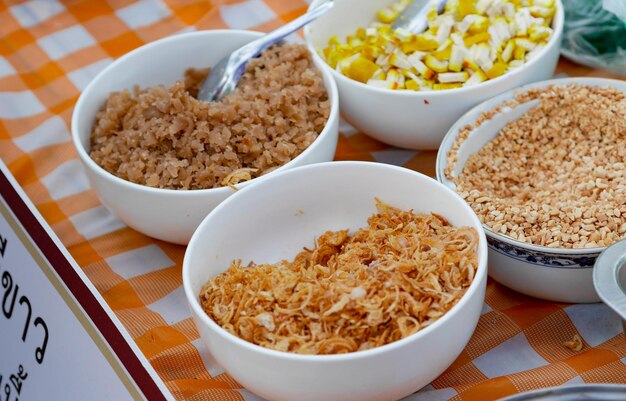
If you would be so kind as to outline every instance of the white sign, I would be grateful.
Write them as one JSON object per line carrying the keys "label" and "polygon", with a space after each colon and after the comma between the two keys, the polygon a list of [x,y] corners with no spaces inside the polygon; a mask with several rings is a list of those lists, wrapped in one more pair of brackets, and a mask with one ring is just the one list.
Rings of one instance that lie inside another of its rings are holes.
{"label": "white sign", "polygon": [[[49,260],[51,256],[42,248],[41,235],[47,228],[37,232],[39,241],[33,241],[33,226],[26,229],[18,217],[16,205],[9,201],[7,183],[14,181],[8,178],[4,167],[0,170],[0,203],[0,401],[29,400],[117,400],[170,399],[169,395],[147,361],[138,353],[135,345],[125,341],[115,341],[115,351],[93,321],[98,321],[101,327],[118,327],[119,322],[113,322],[102,304],[82,280],[86,278],[76,272],[67,258],[62,260],[72,275],[65,275],[65,281]],[[80,299],[90,301],[91,311],[101,310],[98,317],[87,315]],[[21,212],[33,210],[29,204],[20,204]],[[58,245],[58,240],[47,237],[45,243]],[[73,288],[68,276],[81,285]],[[114,334],[123,339],[122,333],[109,331],[108,336]],[[65,254],[57,247],[55,256]],[[74,295],[78,287],[81,291],[80,297]],[[12,187],[10,195],[20,193]],[[126,368],[134,362],[134,371]],[[45,224],[38,215],[36,221]]]}

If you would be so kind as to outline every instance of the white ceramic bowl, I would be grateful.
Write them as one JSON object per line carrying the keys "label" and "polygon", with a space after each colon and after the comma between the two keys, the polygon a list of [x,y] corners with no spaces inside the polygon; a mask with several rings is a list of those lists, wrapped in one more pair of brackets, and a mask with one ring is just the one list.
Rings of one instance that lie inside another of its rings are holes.
{"label": "white ceramic bowl", "polygon": [[[365,27],[374,20],[376,11],[398,0],[335,0],[335,5],[331,10],[305,28],[305,38],[310,50],[332,75],[336,80],[340,95],[340,108],[342,117],[356,128],[376,139],[395,146],[414,149],[436,149],[447,131],[460,116],[472,107],[498,94],[527,83],[548,79],[553,76],[558,59],[563,26],[563,10],[561,0],[556,0],[557,10],[553,23],[554,33],[548,44],[538,55],[522,66],[504,75],[475,86],[448,90],[420,92],[408,91],[396,91],[372,87],[346,77],[328,66],[319,55],[317,51],[326,47],[330,37],[336,35],[343,41],[348,34],[353,34],[358,27]],[[314,0],[310,7],[316,7],[322,0]]]}
{"label": "white ceramic bowl", "polygon": [[[204,342],[219,364],[247,389],[263,397],[274,400],[390,400],[406,396],[432,381],[450,365],[466,345],[475,328],[483,305],[486,281],[486,239],[476,215],[456,194],[431,178],[407,169],[390,165],[364,162],[330,162],[296,168],[269,177],[261,183],[253,184],[235,194],[213,210],[201,224],[189,243],[183,264],[183,286],[196,324]],[[198,299],[201,288],[210,278],[226,270],[232,260],[241,258],[244,264],[253,261],[260,263],[291,259],[305,246],[313,247],[315,238],[327,230],[354,229],[365,226],[368,217],[375,212],[375,196],[391,205],[420,212],[437,212],[454,224],[474,227],[479,233],[479,262],[475,279],[459,303],[434,324],[405,339],[371,350],[339,355],[300,355],[266,349],[243,340],[223,330],[204,313]]]}
{"label": "white ceramic bowl", "polygon": [[609,306],[613,311],[621,317],[624,333],[626,336],[626,239],[618,242],[610,246],[604,251],[598,257],[594,266],[593,278],[594,286],[603,302]]}
{"label": "white ceramic bowl", "polygon": [[[201,221],[212,209],[234,192],[231,188],[226,187],[211,189],[185,191],[153,188],[133,183],[117,177],[97,165],[89,156],[90,135],[97,111],[102,107],[110,92],[133,88],[134,84],[145,87],[161,84],[169,86],[184,76],[185,70],[191,67],[202,68],[216,64],[219,60],[233,50],[262,35],[256,32],[235,30],[215,30],[178,34],[143,46],[121,57],[99,73],[82,93],[75,107],[72,118],[72,138],[91,185],[104,205],[129,226],[154,238],[185,245]],[[335,83],[328,71],[321,67],[320,61],[314,61],[322,73],[331,106],[328,122],[316,140],[304,151],[294,159],[267,175],[236,185],[240,188],[280,171],[294,167],[333,159],[338,137],[338,96]]]}
{"label": "white ceramic bowl", "polygon": [[[592,273],[595,260],[605,247],[585,249],[575,249],[553,248],[528,244],[494,232],[484,225],[489,245],[489,275],[501,283],[519,292],[536,297],[561,302],[598,302],[599,298],[593,286]],[[524,92],[536,88],[574,83],[597,86],[611,86],[626,93],[626,81],[597,78],[564,78],[530,84],[498,96],[475,107],[458,120],[445,137],[438,153],[436,171],[438,180],[451,189],[455,189],[455,184],[445,176],[444,171],[447,166],[447,155],[462,127],[475,122],[479,115],[505,101],[513,98],[518,91]],[[460,147],[457,161],[453,170],[453,175],[458,175],[470,155],[476,152],[495,137],[508,122],[519,118],[538,103],[538,99],[518,106],[513,109],[505,108],[491,119],[484,122],[472,132]]]}

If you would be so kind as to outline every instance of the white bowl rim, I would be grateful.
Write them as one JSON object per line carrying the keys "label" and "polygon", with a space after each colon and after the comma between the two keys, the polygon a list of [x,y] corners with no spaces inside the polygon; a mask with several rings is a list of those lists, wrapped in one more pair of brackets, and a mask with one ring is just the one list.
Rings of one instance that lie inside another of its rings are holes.
{"label": "white bowl rim", "polygon": [[626,269],[626,239],[623,239],[611,245],[598,257],[594,266],[593,275],[593,281],[594,287],[600,299],[620,316],[622,320],[626,322],[626,288],[623,288],[618,277],[621,273],[621,269]]}
{"label": "white bowl rim", "polygon": [[[127,53],[115,60],[95,76],[81,93],[72,113],[71,124],[71,136],[74,147],[82,161],[93,171],[126,188],[144,191],[150,193],[166,194],[186,197],[199,196],[210,193],[226,193],[235,192],[232,188],[225,186],[215,188],[186,190],[163,188],[157,188],[135,183],[121,178],[109,172],[97,164],[90,156],[82,145],[78,129],[78,115],[91,91],[95,85],[101,81],[103,76],[122,62],[129,58],[141,56],[143,52],[148,51],[155,47],[168,43],[186,39],[195,36],[205,36],[230,34],[241,35],[249,35],[251,39],[262,36],[263,32],[235,29],[215,29],[181,33],[168,36],[145,44]],[[322,75],[324,79],[330,105],[330,113],[323,129],[312,143],[294,158],[269,173],[235,185],[236,189],[241,189],[250,183],[255,182],[275,173],[291,168],[295,161],[311,153],[318,144],[320,139],[331,134],[332,121],[339,120],[339,105],[338,91],[335,81],[326,69],[316,66]],[[316,59],[312,56],[312,61]]]}
{"label": "white bowl rim", "polygon": [[[494,86],[503,81],[517,75],[537,62],[551,49],[555,46],[560,45],[564,23],[564,13],[562,0],[556,0],[556,12],[553,20],[554,28],[552,36],[545,47],[538,52],[532,59],[518,67],[498,77],[470,86],[441,90],[420,91],[406,90],[394,90],[383,88],[374,87],[347,77],[331,68],[319,54],[311,42],[310,35],[310,25],[304,26],[304,38],[311,53],[323,62],[325,66],[337,80],[347,84],[352,84],[362,88],[372,90],[374,93],[387,94],[392,96],[422,98],[435,98],[449,94],[461,95],[468,94],[473,90],[480,88],[486,88]],[[322,0],[313,0],[308,9],[316,7]]]}
{"label": "white bowl rim", "polygon": [[[583,85],[604,86],[609,86],[613,83],[618,82],[624,86],[624,81],[616,79],[596,77],[564,77],[535,82],[520,86],[488,99],[472,108],[462,115],[446,134],[438,150],[436,161],[436,176],[438,181],[447,186],[455,184],[446,177],[443,171],[447,165],[447,154],[461,127],[471,123],[470,116],[477,112],[484,112],[507,100],[514,98],[516,94],[537,88],[541,88],[554,85],[566,85],[572,83],[578,83]],[[551,255],[565,255],[569,256],[598,255],[608,247],[580,248],[571,249],[567,248],[554,248],[522,242],[492,231],[489,227],[482,224],[487,236],[516,247]],[[554,268],[557,266],[544,266]],[[594,268],[590,266],[586,268]]]}
{"label": "white bowl rim", "polygon": [[[379,354],[394,350],[416,340],[434,330],[459,312],[462,308],[479,289],[481,281],[486,280],[487,272],[487,244],[485,235],[477,216],[469,206],[463,201],[466,212],[470,214],[475,226],[479,228],[479,237],[478,252],[483,257],[479,260],[476,273],[472,282],[462,297],[453,307],[434,323],[405,338],[371,349],[341,354],[306,355],[274,350],[260,346],[242,339],[228,332],[211,319],[203,310],[198,300],[198,294],[193,293],[188,277],[190,268],[188,250],[193,248],[200,241],[199,233],[210,224],[211,216],[220,212],[223,207],[235,197],[246,196],[247,192],[252,191],[265,182],[257,182],[239,191],[221,203],[206,216],[192,236],[183,260],[182,275],[184,291],[189,305],[192,310],[212,331],[220,336],[225,340],[253,352],[257,352],[269,357],[283,358],[289,360],[308,361],[322,363],[351,360],[372,357]],[[358,166],[368,168],[381,168],[393,171],[412,174],[434,181],[443,186],[445,191],[462,201],[458,194],[436,180],[421,173],[403,167],[381,163],[362,161],[331,161],[296,167],[282,172],[267,179],[276,179],[286,175],[299,174],[300,171],[329,168],[329,166]]]}

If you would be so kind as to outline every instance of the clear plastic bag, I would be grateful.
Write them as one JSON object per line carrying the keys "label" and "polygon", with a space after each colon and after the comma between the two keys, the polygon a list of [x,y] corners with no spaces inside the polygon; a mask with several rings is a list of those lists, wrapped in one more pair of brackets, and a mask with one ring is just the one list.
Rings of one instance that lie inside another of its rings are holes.
{"label": "clear plastic bag", "polygon": [[626,76],[626,0],[563,0],[565,12],[565,22],[563,35],[562,54],[568,58],[578,63],[596,68],[603,68],[622,75]]}
{"label": "clear plastic bag", "polygon": [[621,20],[626,24],[626,0],[603,0],[603,8],[617,16]]}

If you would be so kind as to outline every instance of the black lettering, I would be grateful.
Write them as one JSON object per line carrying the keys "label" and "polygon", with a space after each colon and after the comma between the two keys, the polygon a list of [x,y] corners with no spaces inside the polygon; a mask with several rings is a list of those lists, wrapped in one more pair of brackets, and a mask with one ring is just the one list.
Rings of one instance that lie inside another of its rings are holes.
{"label": "black lettering", "polygon": [[34,326],[41,326],[44,331],[44,338],[41,346],[36,348],[35,357],[36,355],[36,361],[40,364],[42,363],[45,353],[48,341],[48,330],[47,326],[45,322],[41,317],[37,317],[34,322]]}
{"label": "black lettering", "polygon": [[0,235],[0,256],[3,257],[4,257],[5,252],[7,245],[8,240]]}

